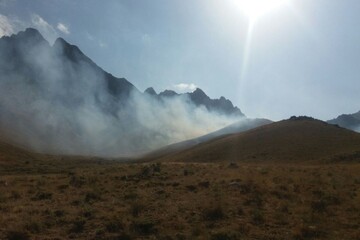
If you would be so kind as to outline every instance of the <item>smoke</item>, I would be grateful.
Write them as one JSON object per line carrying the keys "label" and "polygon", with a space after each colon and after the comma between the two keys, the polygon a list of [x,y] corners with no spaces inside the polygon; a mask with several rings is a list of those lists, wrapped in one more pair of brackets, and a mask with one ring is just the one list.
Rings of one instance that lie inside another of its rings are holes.
{"label": "smoke", "polygon": [[355,130],[355,131],[360,133],[360,126],[359,126],[353,130]]}
{"label": "smoke", "polygon": [[92,155],[109,157],[128,156],[139,154],[170,144],[209,133],[232,123],[238,119],[210,112],[204,107],[195,107],[185,95],[168,98],[162,98],[142,93],[135,89],[130,94],[125,101],[117,99],[109,93],[105,79],[105,74],[91,61],[80,61],[75,64],[66,57],[57,45],[51,46],[43,40],[40,44],[24,43],[17,47],[25,51],[19,51],[16,56],[11,56],[0,48],[0,121],[1,133],[9,140],[39,152],[58,154],[85,155]]}

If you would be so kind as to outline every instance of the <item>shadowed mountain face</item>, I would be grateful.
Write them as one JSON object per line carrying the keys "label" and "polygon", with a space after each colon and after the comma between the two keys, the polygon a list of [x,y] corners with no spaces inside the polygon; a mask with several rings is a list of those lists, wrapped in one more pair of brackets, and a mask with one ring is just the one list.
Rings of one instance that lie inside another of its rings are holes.
{"label": "shadowed mountain face", "polygon": [[128,155],[140,153],[172,143],[203,135],[232,123],[243,115],[238,108],[234,107],[230,101],[223,98],[212,100],[202,91],[198,88],[194,93],[178,94],[169,90],[163,92],[158,95],[153,89],[148,89],[142,94],[137,88],[124,78],[117,78],[101,69],[76,46],[70,44],[60,37],[52,46],[45,40],[37,30],[30,28],[9,37],[0,38],[0,130],[4,133],[3,138],[25,147],[29,147],[36,151],[52,153],[111,156]]}
{"label": "shadowed mountain face", "polygon": [[359,112],[352,114],[345,114],[341,115],[334,119],[327,121],[327,122],[331,124],[335,124],[348,129],[355,131],[360,132],[360,110]]}
{"label": "shadowed mountain face", "polygon": [[208,111],[238,117],[246,117],[240,110],[240,109],[234,106],[231,101],[223,97],[219,99],[211,99],[198,87],[194,92],[182,94],[178,94],[175,92],[170,90],[166,90],[162,92],[157,95],[153,88],[149,88],[145,90],[145,93],[162,98],[168,98],[180,96],[182,95],[187,97],[190,102],[198,107],[205,107]]}
{"label": "shadowed mountain face", "polygon": [[191,148],[181,151],[174,155],[170,154],[159,159],[160,161],[179,162],[211,162],[234,161],[243,161],[254,162],[258,161],[281,162],[294,163],[331,161],[335,161],[344,159],[349,160],[360,160],[359,148],[360,144],[360,134],[316,120],[308,118],[291,118],[290,120],[286,120],[266,125],[241,133],[225,136],[201,143]]}

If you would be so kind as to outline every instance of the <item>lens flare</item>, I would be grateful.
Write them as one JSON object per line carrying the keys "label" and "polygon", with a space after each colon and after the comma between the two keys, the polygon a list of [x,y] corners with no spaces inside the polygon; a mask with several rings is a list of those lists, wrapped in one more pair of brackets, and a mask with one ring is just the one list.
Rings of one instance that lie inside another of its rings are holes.
{"label": "lens flare", "polygon": [[235,0],[238,6],[251,20],[255,20],[261,16],[267,13],[280,7],[288,2],[288,0]]}

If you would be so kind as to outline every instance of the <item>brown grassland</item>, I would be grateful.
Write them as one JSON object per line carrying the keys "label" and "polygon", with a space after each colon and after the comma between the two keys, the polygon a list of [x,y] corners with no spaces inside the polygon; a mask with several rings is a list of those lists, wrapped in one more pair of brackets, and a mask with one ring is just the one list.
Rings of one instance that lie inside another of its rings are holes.
{"label": "brown grassland", "polygon": [[21,167],[0,166],[0,239],[18,240],[27,239],[218,239],[360,239],[360,164],[307,164],[227,163],[171,163],[123,164],[110,161],[46,161],[42,160],[37,162],[25,164]]}
{"label": "brown grassland", "polygon": [[[197,239],[227,240],[244,239],[288,239],[292,240],[311,239],[333,239],[360,240],[360,135],[319,121],[304,120],[275,123],[243,133],[222,137],[175,154],[165,156],[150,162],[127,163],[119,161],[80,157],[45,156],[31,153],[8,144],[0,143],[0,239],[9,240],[48,239],[162,239],[166,240]],[[150,161],[148,157],[141,161]]]}

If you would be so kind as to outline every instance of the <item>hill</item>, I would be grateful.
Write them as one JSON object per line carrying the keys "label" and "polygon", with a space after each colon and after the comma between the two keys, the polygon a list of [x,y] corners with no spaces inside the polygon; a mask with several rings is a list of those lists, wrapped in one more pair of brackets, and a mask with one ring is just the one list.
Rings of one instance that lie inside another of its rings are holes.
{"label": "hill", "polygon": [[357,159],[360,148],[360,134],[328,124],[324,122],[307,118],[293,118],[293,119],[281,121],[267,125],[245,132],[226,136],[205,142],[183,151],[176,154],[157,159],[158,161],[179,162],[214,162],[229,161],[233,162],[240,161],[247,161],[251,162],[256,161],[283,162],[306,162],[336,160]]}
{"label": "hill", "polygon": [[32,153],[23,149],[19,147],[14,146],[8,143],[2,142],[0,142],[0,166],[5,167],[3,166],[8,165],[16,163],[20,163],[24,164],[26,162],[30,160],[33,160],[38,158],[37,154]]}
{"label": "hill", "polygon": [[203,136],[184,141],[166,146],[146,154],[140,159],[143,161],[149,161],[153,160],[157,158],[165,157],[169,157],[171,155],[175,155],[179,152],[183,151],[204,142],[226,135],[231,134],[243,132],[251,129],[271,123],[272,121],[265,119],[254,119],[244,118],[228,126],[214,132],[207,134]]}

